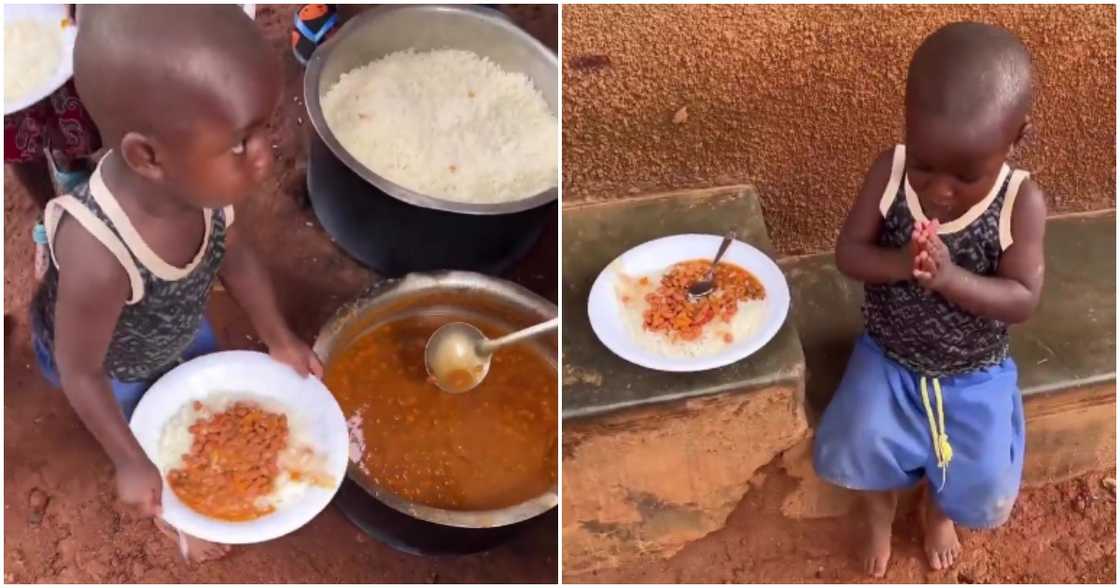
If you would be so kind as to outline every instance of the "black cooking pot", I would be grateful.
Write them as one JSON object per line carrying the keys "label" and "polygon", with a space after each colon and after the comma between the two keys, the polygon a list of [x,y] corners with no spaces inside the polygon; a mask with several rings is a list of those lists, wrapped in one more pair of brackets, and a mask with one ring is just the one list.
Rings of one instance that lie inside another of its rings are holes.
{"label": "black cooking pot", "polygon": [[359,484],[346,478],[332,502],[352,523],[368,535],[400,551],[417,555],[462,555],[487,551],[504,544],[521,535],[532,535],[535,529],[542,534],[551,533],[554,538],[558,521],[556,507],[536,517],[506,526],[486,528],[469,528],[451,527],[414,518],[373,499]]}
{"label": "black cooking pot", "polygon": [[312,141],[308,175],[310,198],[323,226],[347,252],[379,272],[393,278],[414,271],[454,269],[496,274],[508,269],[531,248],[551,215],[557,215],[558,188],[554,187],[520,200],[494,203],[456,202],[413,191],[386,178],[362,164],[341,145],[329,127],[322,110],[321,98],[345,73],[395,52],[405,50],[423,51],[450,48],[468,50],[486,58],[506,71],[523,73],[538,87],[554,116],[558,113],[557,56],[497,11],[469,6],[411,6],[384,6],[363,12],[345,25],[333,38],[316,50],[305,71],[304,92],[309,118],[318,136]]}
{"label": "black cooking pot", "polygon": [[555,201],[528,210],[498,215],[473,215],[422,207],[392,197],[366,181],[339,160],[318,137],[312,137],[307,177],[310,199],[316,215],[323,227],[346,252],[383,276],[398,277],[408,273],[452,269],[499,275],[504,273],[526,254],[536,242],[548,221],[558,213]]}

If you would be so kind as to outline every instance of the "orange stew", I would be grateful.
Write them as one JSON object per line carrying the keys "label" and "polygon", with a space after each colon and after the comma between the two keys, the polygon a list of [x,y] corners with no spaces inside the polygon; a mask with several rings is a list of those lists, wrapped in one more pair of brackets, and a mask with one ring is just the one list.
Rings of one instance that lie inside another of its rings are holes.
{"label": "orange stew", "polygon": [[[689,301],[688,290],[691,285],[704,277],[710,265],[710,260],[692,260],[675,264],[662,276],[660,286],[645,297],[650,307],[643,313],[644,325],[647,330],[664,333],[675,339],[690,341],[698,338],[704,326],[717,318],[726,323],[734,317],[740,301],[765,299],[765,291],[758,279],[745,269],[732,264],[722,262],[717,265],[715,275],[715,289],[707,296],[694,301]],[[641,278],[640,284],[644,286],[648,284],[648,278]]]}
{"label": "orange stew", "polygon": [[459,319],[476,325],[490,338],[512,331],[466,316],[413,314],[375,327],[330,359],[325,380],[350,422],[360,422],[364,450],[359,467],[373,483],[413,502],[449,509],[478,510],[508,507],[545,492],[556,482],[557,388],[555,368],[537,348],[524,343],[501,349],[494,354],[488,375],[477,388],[461,394],[446,393],[428,381],[423,358],[425,344],[437,327]]}
{"label": "orange stew", "polygon": [[[237,402],[226,410],[195,422],[189,429],[194,436],[190,452],[184,455],[182,467],[169,473],[168,480],[172,489],[185,504],[204,515],[228,521],[244,521],[257,518],[272,511],[271,507],[257,505],[260,498],[271,493],[279,470],[277,460],[279,452],[287,446],[289,433],[286,415],[267,412],[251,402]],[[194,410],[202,410],[202,404],[195,401]]]}

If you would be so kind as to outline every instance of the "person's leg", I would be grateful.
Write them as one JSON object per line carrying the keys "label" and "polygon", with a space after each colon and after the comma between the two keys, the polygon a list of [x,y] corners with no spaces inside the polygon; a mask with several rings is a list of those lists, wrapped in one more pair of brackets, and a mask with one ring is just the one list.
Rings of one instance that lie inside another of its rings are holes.
{"label": "person's leg", "polygon": [[51,352],[45,342],[35,333],[33,327],[32,338],[32,344],[38,366],[43,377],[56,389],[61,389],[60,377]]}
{"label": "person's leg", "polygon": [[867,337],[862,337],[857,343],[840,384],[819,423],[814,441],[813,462],[818,476],[832,484],[862,492],[867,539],[861,544],[861,560],[864,571],[873,576],[883,577],[890,557],[890,538],[897,497],[894,491],[911,486],[920,480],[921,469],[928,460],[928,436],[923,427],[924,417],[908,397],[913,384],[911,375],[891,360]]}
{"label": "person's leg", "polygon": [[[978,373],[941,380],[946,433],[952,456],[944,470],[939,470],[935,461],[928,466],[929,489],[925,511],[925,550],[930,566],[938,570],[951,567],[958,559],[962,550],[953,524],[974,528],[994,528],[1007,522],[1018,494],[1022,474],[1025,431],[1021,397],[1017,383],[1017,370],[1013,361],[1008,360],[999,366]],[[935,392],[930,390],[931,409],[937,412]]]}
{"label": "person's leg", "polygon": [[45,228],[42,219],[42,213],[51,199],[55,197],[54,183],[51,178],[49,166],[44,158],[27,162],[9,164],[17,179],[24,187],[36,207],[40,212],[38,221],[34,226],[29,237],[33,240],[35,249],[33,259],[34,277],[37,282],[41,282],[48,270],[50,262],[50,256]]}
{"label": "person's leg", "polygon": [[[115,380],[110,380],[110,386],[114,396],[121,409],[126,421],[129,421],[143,395],[150,386],[150,382],[123,382]],[[33,333],[32,341],[38,365],[43,376],[54,388],[61,389],[61,379],[51,351],[40,337]]]}
{"label": "person's leg", "polygon": [[176,542],[184,559],[198,563],[220,559],[229,553],[231,549],[230,545],[215,543],[203,540],[181,532],[165,521],[157,517],[153,521],[157,529],[163,534]]}
{"label": "person's leg", "polygon": [[865,510],[865,522],[867,526],[867,544],[864,551],[863,564],[864,572],[870,576],[880,578],[884,576],[890,559],[891,551],[891,531],[897,504],[897,492],[891,491],[865,492],[861,493]]}
{"label": "person's leg", "polygon": [[44,157],[32,161],[8,164],[16,178],[25,189],[39,210],[45,209],[47,202],[55,196],[52,180],[48,166]]}
{"label": "person's leg", "polygon": [[960,555],[961,547],[953,521],[942,511],[934,497],[934,484],[931,480],[925,494],[923,513],[924,531],[924,548],[929,566],[935,570],[947,569],[952,566]]}

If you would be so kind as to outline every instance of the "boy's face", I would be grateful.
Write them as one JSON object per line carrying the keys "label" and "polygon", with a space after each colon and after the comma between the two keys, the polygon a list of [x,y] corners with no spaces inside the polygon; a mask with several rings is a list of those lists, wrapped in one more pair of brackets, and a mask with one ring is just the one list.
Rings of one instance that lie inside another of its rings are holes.
{"label": "boy's face", "polygon": [[988,194],[1009,154],[1015,140],[1008,140],[1008,134],[994,124],[985,128],[963,128],[960,123],[941,116],[931,116],[908,110],[906,118],[906,171],[910,184],[918,194],[924,211],[929,216],[944,221],[952,220],[965,212]]}
{"label": "boy's face", "polygon": [[280,87],[278,77],[262,74],[260,79],[248,84],[238,84],[240,91],[228,93],[232,98],[222,101],[222,106],[197,119],[189,134],[189,139],[171,147],[171,153],[165,165],[166,181],[180,197],[196,207],[217,208],[242,203],[270,173],[273,157],[267,123],[279,99]]}

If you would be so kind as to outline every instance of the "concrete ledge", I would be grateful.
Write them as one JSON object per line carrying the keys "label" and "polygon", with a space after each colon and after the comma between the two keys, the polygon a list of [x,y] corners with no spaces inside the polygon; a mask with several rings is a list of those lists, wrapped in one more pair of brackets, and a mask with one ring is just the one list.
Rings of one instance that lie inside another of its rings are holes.
{"label": "concrete ledge", "polygon": [[564,574],[575,574],[673,555],[687,543],[723,527],[729,514],[742,498],[755,471],[804,438],[808,430],[804,407],[804,359],[792,321],[788,319],[774,339],[751,357],[724,368],[692,373],[659,372],[632,365],[610,353],[595,337],[587,316],[587,297],[594,279],[611,260],[631,247],[655,238],[682,233],[721,234],[732,228],[745,241],[768,252],[771,248],[757,194],[747,185],[648,196],[611,203],[565,208],[563,232],[563,424],[563,507]]}
{"label": "concrete ledge", "polygon": [[749,184],[645,196],[614,202],[578,206],[564,210],[562,279],[564,328],[562,333],[563,369],[563,419],[586,418],[621,409],[729,392],[745,388],[763,388],[803,376],[803,356],[792,321],[787,320],[773,340],[746,360],[716,370],[688,373],[657,372],[628,363],[605,348],[593,333],[587,314],[587,299],[594,280],[613,259],[636,245],[664,236],[687,233],[723,234],[733,228],[742,240],[768,253],[772,249],[756,191]]}

